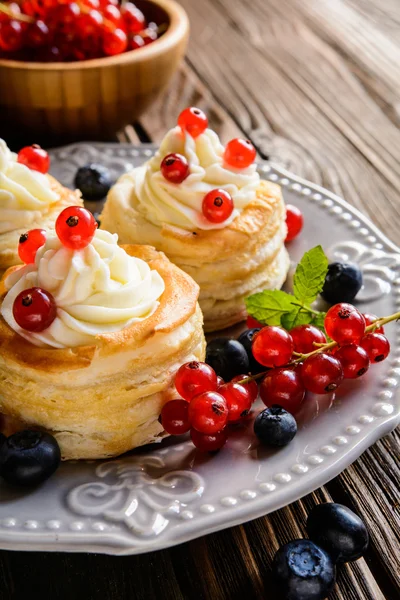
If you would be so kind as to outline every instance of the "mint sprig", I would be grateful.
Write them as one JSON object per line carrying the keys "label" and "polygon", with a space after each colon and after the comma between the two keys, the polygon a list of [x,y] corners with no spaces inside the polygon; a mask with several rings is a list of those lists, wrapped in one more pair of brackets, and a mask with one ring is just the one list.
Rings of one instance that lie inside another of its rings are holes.
{"label": "mint sprig", "polygon": [[322,329],[325,313],[314,310],[311,305],[322,290],[328,269],[328,260],[321,246],[319,245],[305,253],[297,266],[294,276],[293,294],[289,294],[281,290],[268,290],[252,295],[246,299],[246,307],[249,315],[266,325],[279,325],[289,330],[298,325],[311,323]]}

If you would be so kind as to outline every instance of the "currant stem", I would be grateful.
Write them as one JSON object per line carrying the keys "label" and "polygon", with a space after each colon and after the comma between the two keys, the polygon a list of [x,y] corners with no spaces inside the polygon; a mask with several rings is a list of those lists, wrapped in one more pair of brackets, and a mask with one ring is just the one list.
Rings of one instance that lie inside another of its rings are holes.
{"label": "currant stem", "polygon": [[25,22],[29,23],[33,23],[35,22],[34,18],[27,15],[21,14],[16,14],[6,5],[2,3],[0,3],[0,12],[3,12],[13,20]]}
{"label": "currant stem", "polygon": [[[312,356],[326,351],[336,347],[340,344],[334,341],[326,344],[316,344],[318,347],[312,352],[305,354],[294,352],[292,353],[297,358],[287,365],[287,367],[300,363]],[[386,317],[378,318],[365,329],[366,333],[372,332],[390,322],[400,320],[400,311]],[[237,382],[239,384],[249,383],[250,381],[259,379],[265,376],[270,369],[268,369],[253,376],[251,375],[242,380]],[[284,369],[284,366],[280,367]]]}

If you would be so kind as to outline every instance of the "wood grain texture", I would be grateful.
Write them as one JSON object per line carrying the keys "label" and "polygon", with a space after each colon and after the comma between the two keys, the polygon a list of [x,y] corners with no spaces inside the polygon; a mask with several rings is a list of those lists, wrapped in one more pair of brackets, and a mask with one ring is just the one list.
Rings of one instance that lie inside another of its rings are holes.
{"label": "wood grain texture", "polygon": [[[240,134],[251,138],[263,158],[267,157],[297,173],[340,194],[371,217],[395,242],[399,243],[400,211],[400,34],[400,5],[398,0],[202,0],[181,0],[193,24],[187,64],[177,73],[169,89],[137,124],[118,133],[119,141],[160,141],[166,130],[175,124],[178,111],[193,103],[207,111],[211,126],[226,140]],[[337,585],[329,600],[397,600],[400,595],[400,506],[399,502],[400,460],[400,435],[397,431],[377,443],[341,475],[324,487],[290,506],[258,520],[167,550],[142,556],[121,558],[87,555],[28,554],[0,552],[0,598],[23,598],[35,591],[45,598],[122,600],[162,598],[177,600],[279,600],[270,575],[271,560],[279,545],[304,534],[305,517],[316,503],[334,500],[352,507],[366,521],[372,540],[365,558],[340,569]]]}

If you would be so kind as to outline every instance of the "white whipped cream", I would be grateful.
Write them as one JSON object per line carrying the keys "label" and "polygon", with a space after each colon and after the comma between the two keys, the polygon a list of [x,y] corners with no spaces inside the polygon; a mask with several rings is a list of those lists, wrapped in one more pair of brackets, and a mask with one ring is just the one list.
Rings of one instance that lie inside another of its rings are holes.
{"label": "white whipped cream", "polygon": [[[152,315],[159,305],[158,301],[165,288],[164,281],[158,272],[151,269],[145,261],[128,255],[117,243],[118,235],[104,231],[97,230],[91,243],[83,250],[72,250],[64,247],[56,236],[49,236],[44,246],[39,249],[36,256],[35,264],[25,266],[10,274],[4,282],[8,291],[4,298],[0,311],[4,319],[12,329],[33,344],[44,347],[65,348],[94,344],[97,335],[119,331]],[[38,333],[31,332],[21,329],[16,322],[12,312],[14,300],[20,292],[31,287],[41,287],[53,295],[57,305],[57,316],[48,329]]]}
{"label": "white whipped cream", "polygon": [[[135,171],[135,189],[139,204],[139,209],[148,220],[158,226],[169,224],[190,230],[195,229],[211,230],[223,228],[230,224],[255,197],[260,178],[254,164],[244,169],[229,168],[223,161],[224,148],[215,132],[209,129],[195,138],[182,131],[179,126],[168,132],[155,156]],[[231,195],[234,203],[234,209],[230,217],[222,223],[212,223],[205,218],[202,212],[202,204],[205,194],[216,188],[222,188]],[[169,183],[161,173],[160,166],[164,157],[172,152],[184,155],[189,162],[190,174],[181,184]]]}
{"label": "white whipped cream", "polygon": [[[51,188],[50,182],[46,175],[30,169],[26,166],[17,162],[17,155],[10,151],[4,140],[0,139],[0,234],[24,227],[31,222],[40,219],[43,212],[47,210],[50,205],[58,201],[59,197]],[[26,211],[31,212],[29,217]]]}

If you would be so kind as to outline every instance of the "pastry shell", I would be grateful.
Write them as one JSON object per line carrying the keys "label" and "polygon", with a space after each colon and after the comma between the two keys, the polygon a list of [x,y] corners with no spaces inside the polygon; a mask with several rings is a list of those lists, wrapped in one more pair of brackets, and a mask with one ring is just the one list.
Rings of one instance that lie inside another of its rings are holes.
{"label": "pastry shell", "polygon": [[[96,336],[95,345],[64,349],[41,348],[28,343],[14,331],[0,317],[0,411],[3,415],[3,431],[8,434],[21,428],[34,427],[50,431],[59,442],[63,459],[104,458],[118,455],[138,446],[160,440],[165,433],[158,419],[163,404],[175,396],[174,375],[181,364],[193,360],[204,360],[205,346],[202,314],[197,301],[199,293],[198,285],[185,273],[170,262],[163,254],[148,246],[124,246],[129,255],[143,259],[164,278],[165,289],[157,309],[150,317],[118,332]],[[0,285],[0,305],[5,292],[4,280]]]}

